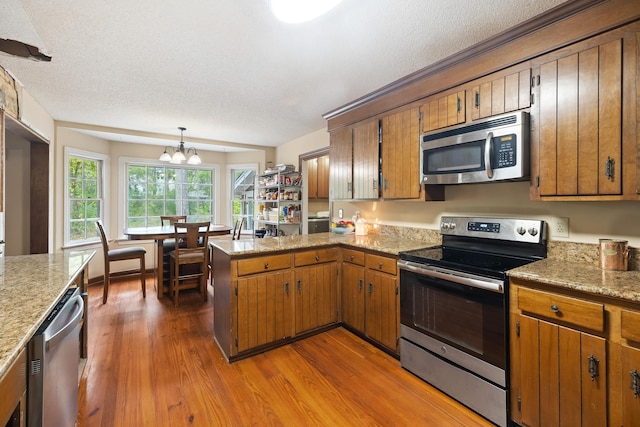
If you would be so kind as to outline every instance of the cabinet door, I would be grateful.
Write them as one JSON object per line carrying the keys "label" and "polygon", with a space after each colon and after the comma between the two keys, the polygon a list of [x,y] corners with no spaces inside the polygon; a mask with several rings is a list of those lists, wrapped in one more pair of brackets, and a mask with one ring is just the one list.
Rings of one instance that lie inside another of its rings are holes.
{"label": "cabinet door", "polygon": [[399,303],[397,281],[396,276],[372,270],[367,270],[366,275],[367,289],[366,304],[366,321],[365,328],[367,336],[385,346],[395,352],[398,352],[399,314]]}
{"label": "cabinet door", "polygon": [[330,167],[330,193],[333,200],[352,199],[353,169],[353,157],[352,134],[351,128],[344,128],[331,133],[330,138],[330,156],[331,160]]}
{"label": "cabinet door", "polygon": [[341,286],[342,296],[342,322],[363,333],[365,332],[365,271],[364,267],[344,262],[342,266],[342,277]]}
{"label": "cabinet door", "polygon": [[295,332],[298,334],[337,322],[338,318],[337,307],[337,280],[338,276],[337,261],[323,264],[296,268],[295,273],[296,292],[295,313]]}
{"label": "cabinet door", "polygon": [[307,173],[308,195],[308,199],[318,199],[318,181],[317,177],[318,169],[318,158],[314,158],[307,161]]}
{"label": "cabinet door", "polygon": [[317,158],[317,199],[329,199],[329,181],[330,159],[328,155]]}
{"label": "cabinet door", "polygon": [[539,191],[541,196],[584,195],[621,195],[622,99],[622,40],[618,39],[592,47],[567,49],[569,54],[541,64],[539,71],[540,76],[539,133]]}
{"label": "cabinet door", "polygon": [[521,408],[520,414],[514,414],[517,421],[526,426],[606,426],[607,414],[606,374],[607,367],[606,341],[602,338],[524,315],[520,319],[518,343],[519,349],[518,372],[513,372],[520,394],[514,398],[520,402]]}
{"label": "cabinet door", "polygon": [[636,426],[640,424],[640,350],[628,346],[622,345],[622,367],[621,371],[622,383],[622,406],[624,426]]}
{"label": "cabinet door", "polygon": [[419,134],[425,133],[449,126],[464,123],[466,119],[466,90],[460,90],[453,93],[445,95],[436,95],[427,99],[426,102],[419,107],[421,120],[420,121]]}
{"label": "cabinet door", "polygon": [[471,119],[475,120],[501,114],[508,112],[530,107],[531,93],[531,70],[527,69],[521,71],[484,81],[480,81],[474,84],[472,88],[472,98]]}
{"label": "cabinet door", "polygon": [[266,344],[294,336],[294,324],[293,320],[294,310],[293,285],[291,281],[291,274],[288,270],[271,273],[258,274],[237,279],[237,322],[236,329],[237,349],[238,353]]}
{"label": "cabinet door", "polygon": [[416,107],[387,116],[382,121],[382,140],[381,149],[382,165],[381,163],[383,181],[382,186],[382,194],[385,199],[417,199],[420,195],[421,188],[419,170],[420,159],[419,132],[419,109]]}
{"label": "cabinet door", "polygon": [[375,199],[379,198],[379,125],[378,120],[370,120],[353,128],[353,199]]}

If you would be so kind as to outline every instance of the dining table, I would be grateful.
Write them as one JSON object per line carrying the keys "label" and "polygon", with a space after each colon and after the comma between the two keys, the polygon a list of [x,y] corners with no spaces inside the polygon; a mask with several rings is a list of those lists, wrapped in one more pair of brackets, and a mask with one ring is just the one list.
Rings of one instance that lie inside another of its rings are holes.
{"label": "dining table", "polygon": [[[156,288],[158,298],[161,298],[168,290],[168,283],[163,283],[164,271],[163,261],[164,255],[164,240],[175,238],[175,229],[173,225],[165,225],[161,226],[135,227],[125,229],[123,233],[130,240],[155,240],[157,250],[156,273]],[[233,228],[229,226],[221,224],[211,224],[209,231],[209,236],[213,236],[230,234]],[[186,237],[186,233],[179,233],[177,238]],[[201,234],[204,234],[204,229]]]}

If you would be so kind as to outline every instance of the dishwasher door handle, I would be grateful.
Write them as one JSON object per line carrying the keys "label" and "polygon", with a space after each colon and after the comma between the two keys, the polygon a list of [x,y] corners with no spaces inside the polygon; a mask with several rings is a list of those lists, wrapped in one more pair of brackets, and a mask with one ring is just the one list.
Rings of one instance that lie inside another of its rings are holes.
{"label": "dishwasher door handle", "polygon": [[[51,336],[47,336],[49,331],[45,331],[45,351],[49,351],[50,347],[54,346],[65,337],[81,322],[84,312],[84,303],[81,295],[76,295],[75,297],[68,301],[63,310],[66,310],[68,306],[73,306],[74,312],[69,321],[58,330],[54,332]],[[62,315],[63,313],[58,314]]]}

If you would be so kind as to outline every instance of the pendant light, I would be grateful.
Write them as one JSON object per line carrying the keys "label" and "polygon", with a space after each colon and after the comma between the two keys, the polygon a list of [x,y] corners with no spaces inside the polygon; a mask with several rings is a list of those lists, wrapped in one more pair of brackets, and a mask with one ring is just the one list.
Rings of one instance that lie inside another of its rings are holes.
{"label": "pendant light", "polygon": [[[178,146],[173,150],[173,154],[170,154],[168,150],[173,149],[170,147],[165,147],[164,151],[159,158],[160,161],[164,161],[173,164],[180,164],[186,160],[188,164],[193,165],[198,165],[202,163],[201,159],[198,154],[196,149],[192,147],[185,150],[183,138],[183,132],[187,129],[184,127],[177,127],[180,131],[180,140]],[[194,154],[189,155],[192,151]]]}

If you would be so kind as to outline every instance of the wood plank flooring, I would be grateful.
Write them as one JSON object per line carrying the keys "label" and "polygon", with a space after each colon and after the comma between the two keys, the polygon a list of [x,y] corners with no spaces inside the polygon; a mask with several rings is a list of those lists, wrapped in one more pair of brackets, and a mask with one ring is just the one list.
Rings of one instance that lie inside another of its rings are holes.
{"label": "wood plank flooring", "polygon": [[342,328],[337,328],[292,344],[231,364],[227,363],[213,340],[212,288],[207,303],[195,292],[180,294],[180,304],[176,309],[168,298],[158,299],[152,290],[143,300],[138,280],[113,282],[107,304],[101,302],[102,286],[92,286],[89,290],[89,359],[81,379],[79,399],[79,426],[398,426],[491,426],[489,422],[446,396],[401,368],[398,361]]}

